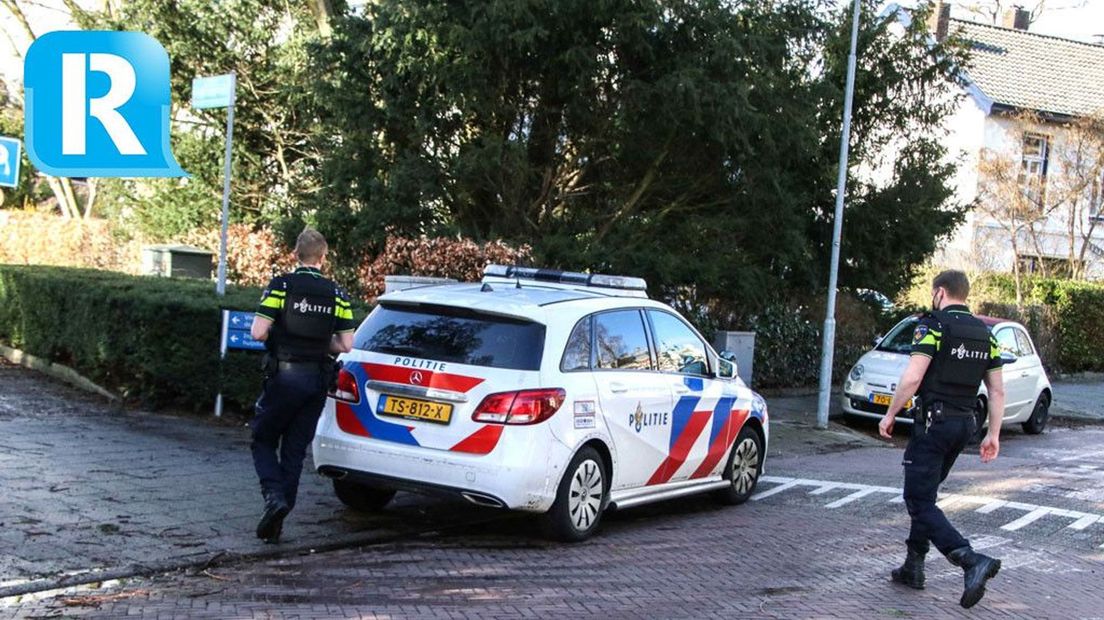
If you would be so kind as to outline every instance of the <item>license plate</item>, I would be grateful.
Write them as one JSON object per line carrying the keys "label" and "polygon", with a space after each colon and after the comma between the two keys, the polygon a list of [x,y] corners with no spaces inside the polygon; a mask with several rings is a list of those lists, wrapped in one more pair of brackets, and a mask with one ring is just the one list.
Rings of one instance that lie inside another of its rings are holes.
{"label": "license plate", "polygon": [[870,395],[870,400],[873,404],[880,405],[889,406],[892,401],[892,395],[874,393]]}
{"label": "license plate", "polygon": [[[870,402],[877,405],[888,406],[892,403],[892,395],[875,393],[871,393],[869,397]],[[910,399],[904,406],[904,410],[908,410],[912,408],[914,403],[914,399]]]}
{"label": "license plate", "polygon": [[392,396],[383,394],[380,399],[377,411],[384,415],[426,421],[441,424],[446,424],[450,422],[453,406],[449,404]]}

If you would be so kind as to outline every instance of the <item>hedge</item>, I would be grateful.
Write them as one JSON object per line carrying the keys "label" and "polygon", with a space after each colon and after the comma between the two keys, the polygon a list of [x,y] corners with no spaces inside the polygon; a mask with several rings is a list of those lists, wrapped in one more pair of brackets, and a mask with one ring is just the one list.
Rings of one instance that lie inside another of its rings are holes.
{"label": "hedge", "polygon": [[[1054,358],[1051,365],[1064,372],[1104,371],[1104,284],[1051,278],[1025,277],[1022,282],[1023,295],[1029,320],[1023,321],[1037,340],[1053,337],[1056,342]],[[1010,274],[988,274],[981,278],[988,293],[1007,304],[1015,303],[1015,282]],[[1043,322],[1032,318],[1031,306],[1041,306],[1046,308]],[[1048,329],[1053,331],[1053,336],[1047,333]],[[1043,352],[1044,346],[1036,342]]]}
{"label": "hedge", "polygon": [[[113,272],[60,267],[0,265],[0,341],[70,367],[127,399],[149,407],[172,406],[204,411],[213,406],[220,375],[219,344],[220,308],[255,309],[261,290],[257,288],[230,286],[224,299],[217,296],[210,281],[131,276]],[[250,408],[260,387],[259,353],[232,350],[222,365],[224,399],[229,407]],[[353,306],[359,319],[367,313],[363,305]]]}

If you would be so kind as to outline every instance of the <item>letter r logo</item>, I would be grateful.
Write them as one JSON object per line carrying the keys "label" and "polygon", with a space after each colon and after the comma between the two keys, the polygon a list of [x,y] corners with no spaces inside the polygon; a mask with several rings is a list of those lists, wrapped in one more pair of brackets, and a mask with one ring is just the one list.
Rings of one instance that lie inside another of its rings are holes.
{"label": "letter r logo", "polygon": [[[67,155],[86,155],[86,117],[91,116],[100,121],[119,153],[126,155],[146,155],[145,151],[125,118],[118,112],[118,108],[127,102],[135,92],[136,78],[134,68],[125,58],[113,54],[97,53],[90,54],[76,53],[62,53],[62,154]],[[107,74],[110,80],[110,89],[102,97],[87,99],[86,74],[89,69]]]}
{"label": "letter r logo", "polygon": [[40,170],[55,176],[87,177],[184,176],[184,172],[175,161],[169,146],[171,104],[168,57],[163,47],[147,34],[133,32],[63,31],[49,33],[36,40],[27,52],[24,70],[26,93],[25,138],[28,156]]}

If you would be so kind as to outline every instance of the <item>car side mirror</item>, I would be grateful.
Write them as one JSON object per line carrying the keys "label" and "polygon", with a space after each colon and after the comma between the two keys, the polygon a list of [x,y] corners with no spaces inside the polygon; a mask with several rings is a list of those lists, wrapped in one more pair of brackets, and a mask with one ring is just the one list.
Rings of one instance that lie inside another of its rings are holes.
{"label": "car side mirror", "polygon": [[721,354],[718,360],[716,374],[717,378],[724,379],[734,379],[737,375],[737,366],[735,362],[724,357],[726,352]]}
{"label": "car side mirror", "polygon": [[1007,352],[1002,352],[1001,357],[1003,364],[1007,365],[1015,363],[1019,359],[1014,355]]}

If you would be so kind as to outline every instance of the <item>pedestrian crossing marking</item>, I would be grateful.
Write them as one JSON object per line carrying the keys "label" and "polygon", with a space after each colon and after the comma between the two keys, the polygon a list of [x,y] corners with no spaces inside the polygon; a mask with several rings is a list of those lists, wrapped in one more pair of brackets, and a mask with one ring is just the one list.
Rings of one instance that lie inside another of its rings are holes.
{"label": "pedestrian crossing marking", "polygon": [[[1064,527],[1077,531],[1083,531],[1097,523],[1104,523],[1104,515],[975,495],[945,494],[939,498],[937,505],[941,508],[970,504],[979,505],[974,511],[981,514],[991,514],[1001,510],[1017,510],[1025,513],[1000,527],[1006,531],[1017,531],[1047,516],[1063,517],[1072,521]],[[825,495],[836,490],[851,491],[847,495],[825,504],[825,508],[833,509],[841,507],[875,494],[891,494],[890,503],[904,503],[902,488],[823,480],[772,476],[762,476],[759,482],[778,485],[751,496],[751,500],[762,500],[797,487],[813,487],[807,494],[814,496]]]}

